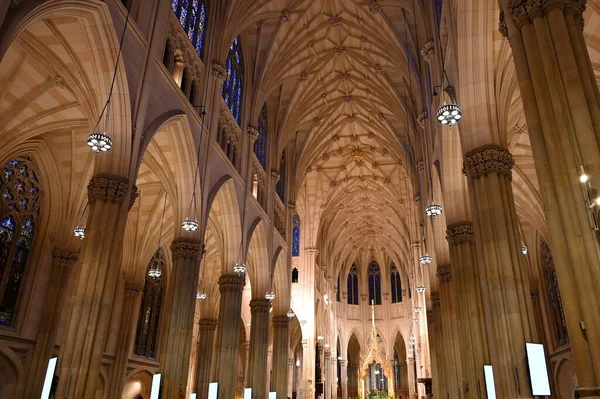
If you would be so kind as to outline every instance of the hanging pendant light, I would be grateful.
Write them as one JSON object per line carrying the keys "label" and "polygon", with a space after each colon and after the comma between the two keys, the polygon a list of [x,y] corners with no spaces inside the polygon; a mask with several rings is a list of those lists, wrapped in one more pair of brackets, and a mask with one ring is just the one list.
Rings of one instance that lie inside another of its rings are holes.
{"label": "hanging pendant light", "polygon": [[426,291],[426,287],[423,285],[417,285],[415,289],[417,293],[425,293]]}
{"label": "hanging pendant light", "polygon": [[528,247],[524,245],[522,247],[522,253],[525,255],[527,255],[528,251]]}
{"label": "hanging pendant light", "polygon": [[233,271],[239,275],[245,273],[247,269],[245,265],[246,264],[237,263],[236,264],[233,269]]}
{"label": "hanging pendant light", "polygon": [[265,293],[265,299],[269,300],[270,301],[274,300],[275,299],[275,295],[273,291],[272,291]]}
{"label": "hanging pendant light", "polygon": [[413,312],[416,313],[420,313],[422,310],[422,308],[417,306],[413,308]]}
{"label": "hanging pendant light", "polygon": [[419,263],[425,265],[429,264],[432,262],[432,258],[427,252],[426,254],[420,257],[419,258]]}
{"label": "hanging pendant light", "polygon": [[200,292],[199,290],[196,296],[197,299],[202,300],[206,299],[207,295],[206,293],[200,290]]}
{"label": "hanging pendant light", "polygon": [[183,230],[189,233],[197,230],[199,225],[197,217],[196,218],[197,213],[196,190],[198,178],[200,162],[200,154],[202,139],[204,132],[204,125],[206,113],[204,104],[199,106],[193,106],[201,109],[202,120],[201,131],[197,151],[197,159],[194,177],[193,189],[192,196],[189,209],[190,213],[194,215],[193,217],[186,217],[182,222],[182,226]]}
{"label": "hanging pendant light", "polygon": [[87,145],[94,151],[98,153],[101,152],[105,152],[109,151],[112,147],[112,140],[106,132],[94,132],[88,136]]}
{"label": "hanging pendant light", "polygon": [[416,317],[412,319],[413,324],[417,324],[420,323],[420,319]]}
{"label": "hanging pendant light", "polygon": [[442,206],[437,204],[430,204],[432,205],[428,205],[425,209],[427,217],[428,216],[434,218],[437,216],[441,215],[442,211]]}
{"label": "hanging pendant light", "polygon": [[[166,210],[167,194],[165,190],[164,195],[165,197],[163,203],[163,209],[160,228],[159,232],[158,243],[158,248],[160,251],[161,245],[161,240],[164,223],[165,216]],[[156,279],[161,277],[162,273],[161,269],[159,267],[159,263],[157,259],[152,266],[148,271],[148,276],[152,278]]]}
{"label": "hanging pendant light", "polygon": [[80,238],[78,239],[83,240],[85,235],[85,227],[81,226],[77,226],[74,230],[74,236]]}
{"label": "hanging pendant light", "polygon": [[441,107],[438,108],[437,113],[437,118],[439,122],[443,125],[452,125],[457,123],[462,117],[462,113],[460,107],[456,104],[453,103],[447,104],[444,103]]}
{"label": "hanging pendant light", "polygon": [[287,317],[290,318],[290,319],[295,317],[296,315],[294,311],[290,308],[290,309],[287,313]]}
{"label": "hanging pendant light", "polygon": [[192,219],[188,217],[182,222],[182,228],[187,232],[191,232],[196,231],[199,225],[197,220],[196,219]]}

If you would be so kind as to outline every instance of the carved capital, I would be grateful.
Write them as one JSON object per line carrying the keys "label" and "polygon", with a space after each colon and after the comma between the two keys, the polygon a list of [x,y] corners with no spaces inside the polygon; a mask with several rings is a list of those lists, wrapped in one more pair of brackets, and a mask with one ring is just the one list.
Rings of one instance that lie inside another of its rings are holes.
{"label": "carved capital", "polygon": [[413,197],[414,204],[419,205],[420,203],[420,195],[418,194]]}
{"label": "carved capital", "polygon": [[251,314],[260,313],[268,313],[270,309],[271,304],[269,299],[263,298],[256,298],[251,300],[250,299],[249,305],[251,313]]}
{"label": "carved capital", "polygon": [[287,9],[283,9],[280,16],[280,22],[282,23],[286,23],[290,21],[291,17],[291,12]]}
{"label": "carved capital", "polygon": [[247,132],[250,139],[251,143],[253,143],[258,139],[259,135],[259,133],[258,129],[254,126],[248,125],[247,128]]}
{"label": "carved capital", "polygon": [[217,320],[215,319],[200,319],[199,322],[199,327],[200,331],[215,331],[217,324]]}
{"label": "carved capital", "polygon": [[290,319],[286,316],[275,316],[277,317],[273,317],[272,322],[274,329],[283,328],[287,328],[289,327]]}
{"label": "carved capital", "polygon": [[198,240],[186,238],[178,238],[172,242],[171,247],[172,256],[174,260],[180,258],[191,259],[195,260],[199,259],[200,255],[202,251],[202,243]]}
{"label": "carved capital", "polygon": [[430,296],[430,297],[433,307],[439,307],[440,303],[440,294],[437,292],[432,292]]}
{"label": "carved capital", "polygon": [[317,256],[319,253],[318,249],[314,247],[306,247],[305,249],[305,253],[309,255],[312,255]]}
{"label": "carved capital", "polygon": [[381,12],[382,11],[382,7],[378,2],[377,0],[369,0],[368,7],[369,11],[373,14],[377,14]]}
{"label": "carved capital", "polygon": [[532,302],[533,301],[537,300],[539,297],[539,289],[536,287],[534,287],[530,289],[530,294]]}
{"label": "carved capital", "polygon": [[98,174],[93,176],[88,185],[88,194],[89,202],[93,203],[98,200],[100,201],[121,204],[123,201],[127,192],[129,183],[128,180],[120,176],[105,174]]}
{"label": "carved capital", "polygon": [[424,161],[422,160],[418,160],[416,164],[416,166],[418,173],[422,173],[424,170]]}
{"label": "carved capital", "polygon": [[57,267],[65,267],[65,266],[69,268],[73,266],[76,262],[78,258],[78,252],[61,249],[57,248],[53,250],[53,266]]}
{"label": "carved capital", "polygon": [[130,199],[129,204],[129,208],[127,209],[131,210],[135,204],[135,202],[139,195],[137,184],[136,186],[135,184],[132,186]]}
{"label": "carved capital", "polygon": [[425,43],[421,49],[421,54],[423,58],[426,62],[431,62],[435,53],[435,47],[434,42],[433,40],[429,40],[429,41]]}
{"label": "carved capital", "polygon": [[564,11],[567,16],[572,15],[575,22],[579,24],[579,25],[583,30],[584,22],[583,14],[586,8],[587,0],[571,0],[570,4],[566,2]]}
{"label": "carved capital", "polygon": [[462,223],[453,224],[448,226],[446,232],[446,239],[450,245],[455,245],[459,244],[463,242],[474,242],[475,238],[474,231],[472,223],[468,222],[460,222]]}
{"label": "carved capital", "polygon": [[142,292],[143,286],[142,284],[138,284],[133,282],[126,282],[125,285],[125,294],[128,296],[138,296]]}
{"label": "carved capital", "polygon": [[224,275],[220,277],[218,281],[219,287],[220,292],[223,293],[228,291],[239,292],[243,291],[244,282],[244,278],[237,275],[233,274],[231,275]]}
{"label": "carved capital", "polygon": [[277,183],[279,181],[280,177],[280,175],[278,171],[276,170],[271,170],[271,178],[273,182],[273,183]]}
{"label": "carved capital", "polygon": [[212,75],[218,80],[222,82],[227,78],[227,70],[225,66],[217,62],[213,62],[212,65]]}
{"label": "carved capital", "polygon": [[296,206],[294,202],[288,202],[288,208],[289,212],[293,215],[295,215],[296,211]]}
{"label": "carved capital", "polygon": [[418,117],[417,120],[419,124],[424,129],[428,120],[428,113],[425,109]]}
{"label": "carved capital", "polygon": [[440,282],[444,282],[451,281],[452,279],[452,274],[451,267],[448,265],[444,266],[441,266],[437,268],[437,270],[436,274]]}
{"label": "carved capital", "polygon": [[339,364],[343,367],[346,367],[348,364],[348,360],[342,359],[343,360],[339,360]]}
{"label": "carved capital", "polygon": [[507,38],[508,36],[508,30],[505,17],[505,14],[503,10],[500,11],[499,20],[499,25],[498,30],[501,34],[502,36]]}
{"label": "carved capital", "polygon": [[495,173],[501,176],[507,176],[510,180],[512,177],[512,170],[514,163],[512,155],[506,148],[495,145],[486,145],[471,151],[465,154],[464,163],[464,169],[467,175],[474,179],[478,179],[491,173]]}

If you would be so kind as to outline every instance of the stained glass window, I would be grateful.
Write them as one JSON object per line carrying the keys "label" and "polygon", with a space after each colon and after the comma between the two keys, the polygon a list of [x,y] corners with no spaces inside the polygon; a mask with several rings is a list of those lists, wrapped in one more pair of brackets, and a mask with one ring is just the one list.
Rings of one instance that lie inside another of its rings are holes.
{"label": "stained glass window", "polygon": [[199,56],[202,57],[203,53],[207,18],[207,4],[206,0],[172,0],[172,9],[179,20],[189,39]]}
{"label": "stained glass window", "polygon": [[0,325],[13,326],[18,305],[19,296],[23,283],[28,259],[30,254],[35,233],[36,219],[38,217],[41,200],[41,192],[35,168],[31,161],[26,158],[17,158],[8,162],[3,166],[0,178],[0,190],[2,194],[0,210],[0,279]]}
{"label": "stained glass window", "polygon": [[296,213],[293,218],[293,231],[292,238],[293,242],[292,243],[292,256],[299,256],[300,249],[300,222],[299,217]]}
{"label": "stained glass window", "polygon": [[239,37],[238,36],[231,45],[226,63],[227,75],[225,82],[223,83],[222,96],[229,108],[231,113],[239,124],[240,122],[242,97],[243,95],[243,88],[244,70]]}
{"label": "stained glass window", "polygon": [[348,275],[347,284],[347,288],[348,304],[357,305],[359,304],[358,291],[358,281],[357,266],[355,262],[351,267]]}
{"label": "stained glass window", "polygon": [[148,266],[148,271],[151,267],[161,271],[160,277],[151,277],[146,273],[139,314],[133,351],[135,355],[152,359],[156,359],[156,352],[158,344],[158,337],[165,284],[165,259],[162,251],[159,247]]}
{"label": "stained glass window", "polygon": [[391,281],[392,299],[392,303],[402,302],[402,290],[400,274],[395,264],[392,262],[391,269]]}
{"label": "stained glass window", "polygon": [[285,166],[286,162],[286,157],[285,150],[284,150],[280,161],[279,174],[280,176],[278,181],[276,185],[276,191],[280,199],[284,202],[285,200],[285,174],[286,170]]}
{"label": "stained glass window", "polygon": [[268,122],[267,113],[267,108],[265,103],[262,108],[258,121],[257,129],[259,133],[259,135],[255,142],[254,147],[254,152],[257,158],[264,169],[266,169],[267,147]]}
{"label": "stained glass window", "polygon": [[548,299],[552,314],[552,318],[554,322],[556,335],[558,346],[566,345],[569,341],[561,296],[558,284],[553,258],[548,245],[542,237],[541,242],[541,249]]}
{"label": "stained glass window", "polygon": [[369,285],[369,305],[374,301],[376,305],[381,305],[381,276],[380,269],[377,263],[373,261],[369,267],[368,281]]}

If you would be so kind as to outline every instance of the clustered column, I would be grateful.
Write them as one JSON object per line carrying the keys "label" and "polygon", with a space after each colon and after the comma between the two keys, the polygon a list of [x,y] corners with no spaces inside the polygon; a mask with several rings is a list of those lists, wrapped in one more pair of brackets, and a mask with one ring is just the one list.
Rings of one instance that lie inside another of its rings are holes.
{"label": "clustered column", "polygon": [[[600,397],[600,353],[596,350],[600,345],[600,301],[594,290],[600,283],[600,264],[597,250],[598,236],[591,227],[586,195],[579,182],[580,166],[593,179],[600,178],[600,94],[582,29],[586,1],[545,0],[540,2],[518,0],[503,3],[500,15],[500,32],[509,39],[522,98],[535,165],[539,180],[557,275],[563,297],[572,299],[563,302],[571,349],[579,385],[578,392],[583,397]],[[584,297],[586,302],[575,300]],[[597,187],[597,180],[591,183]]]}
{"label": "clustered column", "polygon": [[532,397],[529,384],[525,383],[529,378],[526,366],[525,342],[532,342],[536,338],[534,321],[529,294],[527,270],[521,251],[521,244],[518,231],[517,219],[511,183],[513,160],[512,156],[506,148],[494,145],[487,145],[465,153],[464,164],[468,179],[470,200],[473,211],[473,220],[476,239],[477,258],[480,265],[480,276],[483,301],[491,363],[494,367],[496,387],[499,397]]}
{"label": "clustered column", "polygon": [[171,275],[171,288],[168,300],[169,308],[167,314],[167,322],[165,328],[165,337],[161,359],[162,385],[162,397],[169,399],[177,399],[186,394],[188,378],[194,322],[200,256],[202,251],[202,243],[194,239],[181,237],[174,240],[171,246],[173,265]]}
{"label": "clustered column", "polygon": [[446,386],[446,380],[444,360],[444,346],[442,343],[443,336],[442,327],[442,318],[440,304],[440,296],[438,292],[432,292],[430,296],[431,302],[431,308],[428,312],[429,342],[431,347],[432,361],[432,371],[433,377],[432,382],[436,397],[444,398],[448,397]]}
{"label": "clustered column", "polygon": [[244,284],[244,278],[234,274],[229,275],[224,275],[219,278],[220,302],[217,331],[217,341],[216,348],[217,352],[215,376],[214,380],[218,381],[218,399],[231,399],[235,396],[237,377],[238,355],[240,336],[240,319],[242,299],[242,292]]}
{"label": "clustered column", "polygon": [[263,298],[255,298],[250,301],[251,320],[250,345],[249,375],[253,398],[266,398],[268,393],[267,384],[267,366],[269,339],[269,320],[270,300]]}
{"label": "clustered column", "polygon": [[288,376],[291,367],[293,371],[293,357],[290,361],[290,365],[288,366],[289,329],[289,319],[286,315],[274,317],[272,322],[274,334],[273,341],[273,360],[272,364],[274,389],[277,393],[277,398],[284,398],[288,396]]}
{"label": "clustered column", "polygon": [[485,325],[481,295],[478,266],[475,247],[475,235],[472,223],[468,222],[462,222],[448,226],[446,233],[450,251],[450,257],[453,267],[453,276],[459,289],[455,290],[454,294],[459,311],[457,320],[460,327],[457,331],[462,364],[458,371],[463,396],[467,395],[468,391],[473,390],[479,386],[483,386],[483,366],[486,362],[487,345],[485,339]]}
{"label": "clustered column", "polygon": [[203,399],[207,397],[211,374],[210,375],[211,369],[214,343],[214,339],[217,323],[217,319],[200,319],[199,322],[198,347],[196,383],[196,392],[199,399]]}
{"label": "clustered column", "polygon": [[341,380],[342,394],[342,399],[347,399],[348,397],[348,361],[344,359],[339,361],[340,362],[341,370],[340,376]]}

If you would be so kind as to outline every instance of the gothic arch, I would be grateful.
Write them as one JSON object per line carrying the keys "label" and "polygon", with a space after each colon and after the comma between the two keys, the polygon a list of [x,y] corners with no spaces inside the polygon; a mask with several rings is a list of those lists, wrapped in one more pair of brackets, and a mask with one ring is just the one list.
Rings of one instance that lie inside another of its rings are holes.
{"label": "gothic arch", "polygon": [[275,288],[269,285],[275,269],[275,265],[271,265],[268,252],[267,233],[265,230],[266,226],[265,222],[261,218],[256,218],[250,227],[247,240],[248,244],[247,257],[247,271],[252,287],[252,298],[262,298],[266,292]]}

